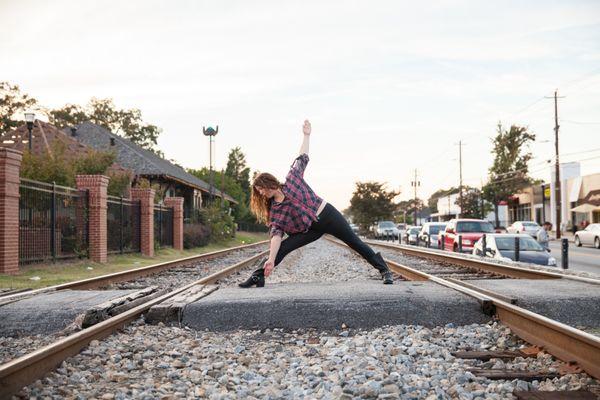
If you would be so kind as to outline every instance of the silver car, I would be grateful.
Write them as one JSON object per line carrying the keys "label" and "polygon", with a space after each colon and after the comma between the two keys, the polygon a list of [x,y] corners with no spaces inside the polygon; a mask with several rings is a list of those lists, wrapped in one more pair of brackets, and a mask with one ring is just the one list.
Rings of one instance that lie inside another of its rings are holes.
{"label": "silver car", "polygon": [[531,221],[515,221],[512,225],[507,228],[507,233],[516,234],[524,233],[525,234],[529,234],[530,236],[535,237],[541,226],[535,222]]}
{"label": "silver car", "polygon": [[419,240],[422,245],[427,246],[430,236],[431,247],[437,248],[439,245],[438,240],[440,232],[444,232],[447,223],[441,222],[426,222],[423,226],[419,234]]}
{"label": "silver car", "polygon": [[574,241],[576,246],[589,245],[593,245],[596,249],[600,249],[600,223],[589,224],[584,230],[577,231],[575,234]]}

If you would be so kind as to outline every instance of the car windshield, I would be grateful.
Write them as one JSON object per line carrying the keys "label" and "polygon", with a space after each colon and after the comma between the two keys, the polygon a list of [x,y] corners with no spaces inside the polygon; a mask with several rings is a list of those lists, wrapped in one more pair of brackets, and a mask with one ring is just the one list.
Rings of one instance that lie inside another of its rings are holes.
{"label": "car windshield", "polygon": [[445,225],[431,225],[429,228],[429,233],[432,234],[438,234],[440,231],[445,229]]}
{"label": "car windshield", "polygon": [[412,228],[410,228],[409,233],[411,234],[415,234],[419,233],[420,229],[421,228],[414,227]]}
{"label": "car windshield", "polygon": [[389,221],[384,221],[379,223],[379,227],[384,228],[394,228],[395,226],[395,224],[393,222]]}
{"label": "car windshield", "polygon": [[523,226],[528,227],[539,227],[539,225],[537,223],[533,222],[523,222]]}
{"label": "car windshield", "polygon": [[493,233],[494,231],[492,224],[486,221],[463,221],[457,223],[456,233],[457,232],[465,233],[474,232]]}
{"label": "car windshield", "polygon": [[[519,243],[520,251],[544,251],[540,244],[531,237],[519,237]],[[515,236],[504,236],[502,237],[496,237],[495,239],[498,250],[513,251],[515,250]]]}

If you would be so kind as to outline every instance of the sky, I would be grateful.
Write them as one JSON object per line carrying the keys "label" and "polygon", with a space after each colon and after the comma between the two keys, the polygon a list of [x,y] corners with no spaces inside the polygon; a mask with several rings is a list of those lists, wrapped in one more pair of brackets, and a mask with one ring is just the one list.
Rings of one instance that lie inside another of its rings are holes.
{"label": "sky", "polygon": [[84,104],[92,97],[113,99],[118,108],[140,108],[144,120],[163,129],[157,145],[167,157],[190,169],[209,165],[208,139],[202,135],[202,126],[220,126],[215,142],[215,167],[224,168],[230,148],[240,146],[252,171],[269,172],[283,179],[300,148],[304,118],[312,122],[310,161],[304,177],[316,193],[340,209],[347,208],[357,181],[387,182],[387,188],[402,191],[397,200],[413,198],[411,183],[417,168],[420,199],[459,183],[458,141],[462,141],[463,180],[466,185],[481,186],[493,159],[491,141],[498,123],[526,125],[537,137],[530,169],[534,177],[549,180],[554,150],[554,102],[550,97],[558,89],[559,103],[561,161],[580,161],[582,174],[600,173],[600,1],[511,1],[495,2],[452,0],[420,3],[412,1],[166,1],[136,0],[68,1],[0,0],[0,80],[16,84],[46,107],[60,107],[67,103]]}

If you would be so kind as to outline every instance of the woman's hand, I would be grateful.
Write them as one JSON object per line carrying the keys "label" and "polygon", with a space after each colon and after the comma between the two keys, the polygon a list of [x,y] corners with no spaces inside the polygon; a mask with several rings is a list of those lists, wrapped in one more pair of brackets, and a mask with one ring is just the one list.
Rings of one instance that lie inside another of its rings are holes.
{"label": "woman's hand", "polygon": [[309,121],[305,119],[303,127],[303,131],[304,135],[310,135],[311,133],[311,125]]}
{"label": "woman's hand", "polygon": [[264,273],[265,277],[268,277],[271,273],[274,267],[274,261],[270,259],[268,259],[264,264],[263,269],[264,267]]}

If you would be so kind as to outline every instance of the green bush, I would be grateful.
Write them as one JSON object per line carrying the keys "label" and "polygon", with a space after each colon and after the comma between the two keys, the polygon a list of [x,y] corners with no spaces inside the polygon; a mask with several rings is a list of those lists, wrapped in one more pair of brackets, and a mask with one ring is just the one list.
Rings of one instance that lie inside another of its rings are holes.
{"label": "green bush", "polygon": [[235,224],[232,217],[225,212],[217,205],[213,205],[202,210],[205,215],[205,219],[210,230],[211,234],[211,241],[216,242],[235,237]]}
{"label": "green bush", "polygon": [[183,245],[185,249],[186,249],[204,246],[208,244],[211,238],[210,228],[205,225],[197,223],[191,224],[184,224],[183,241]]}

